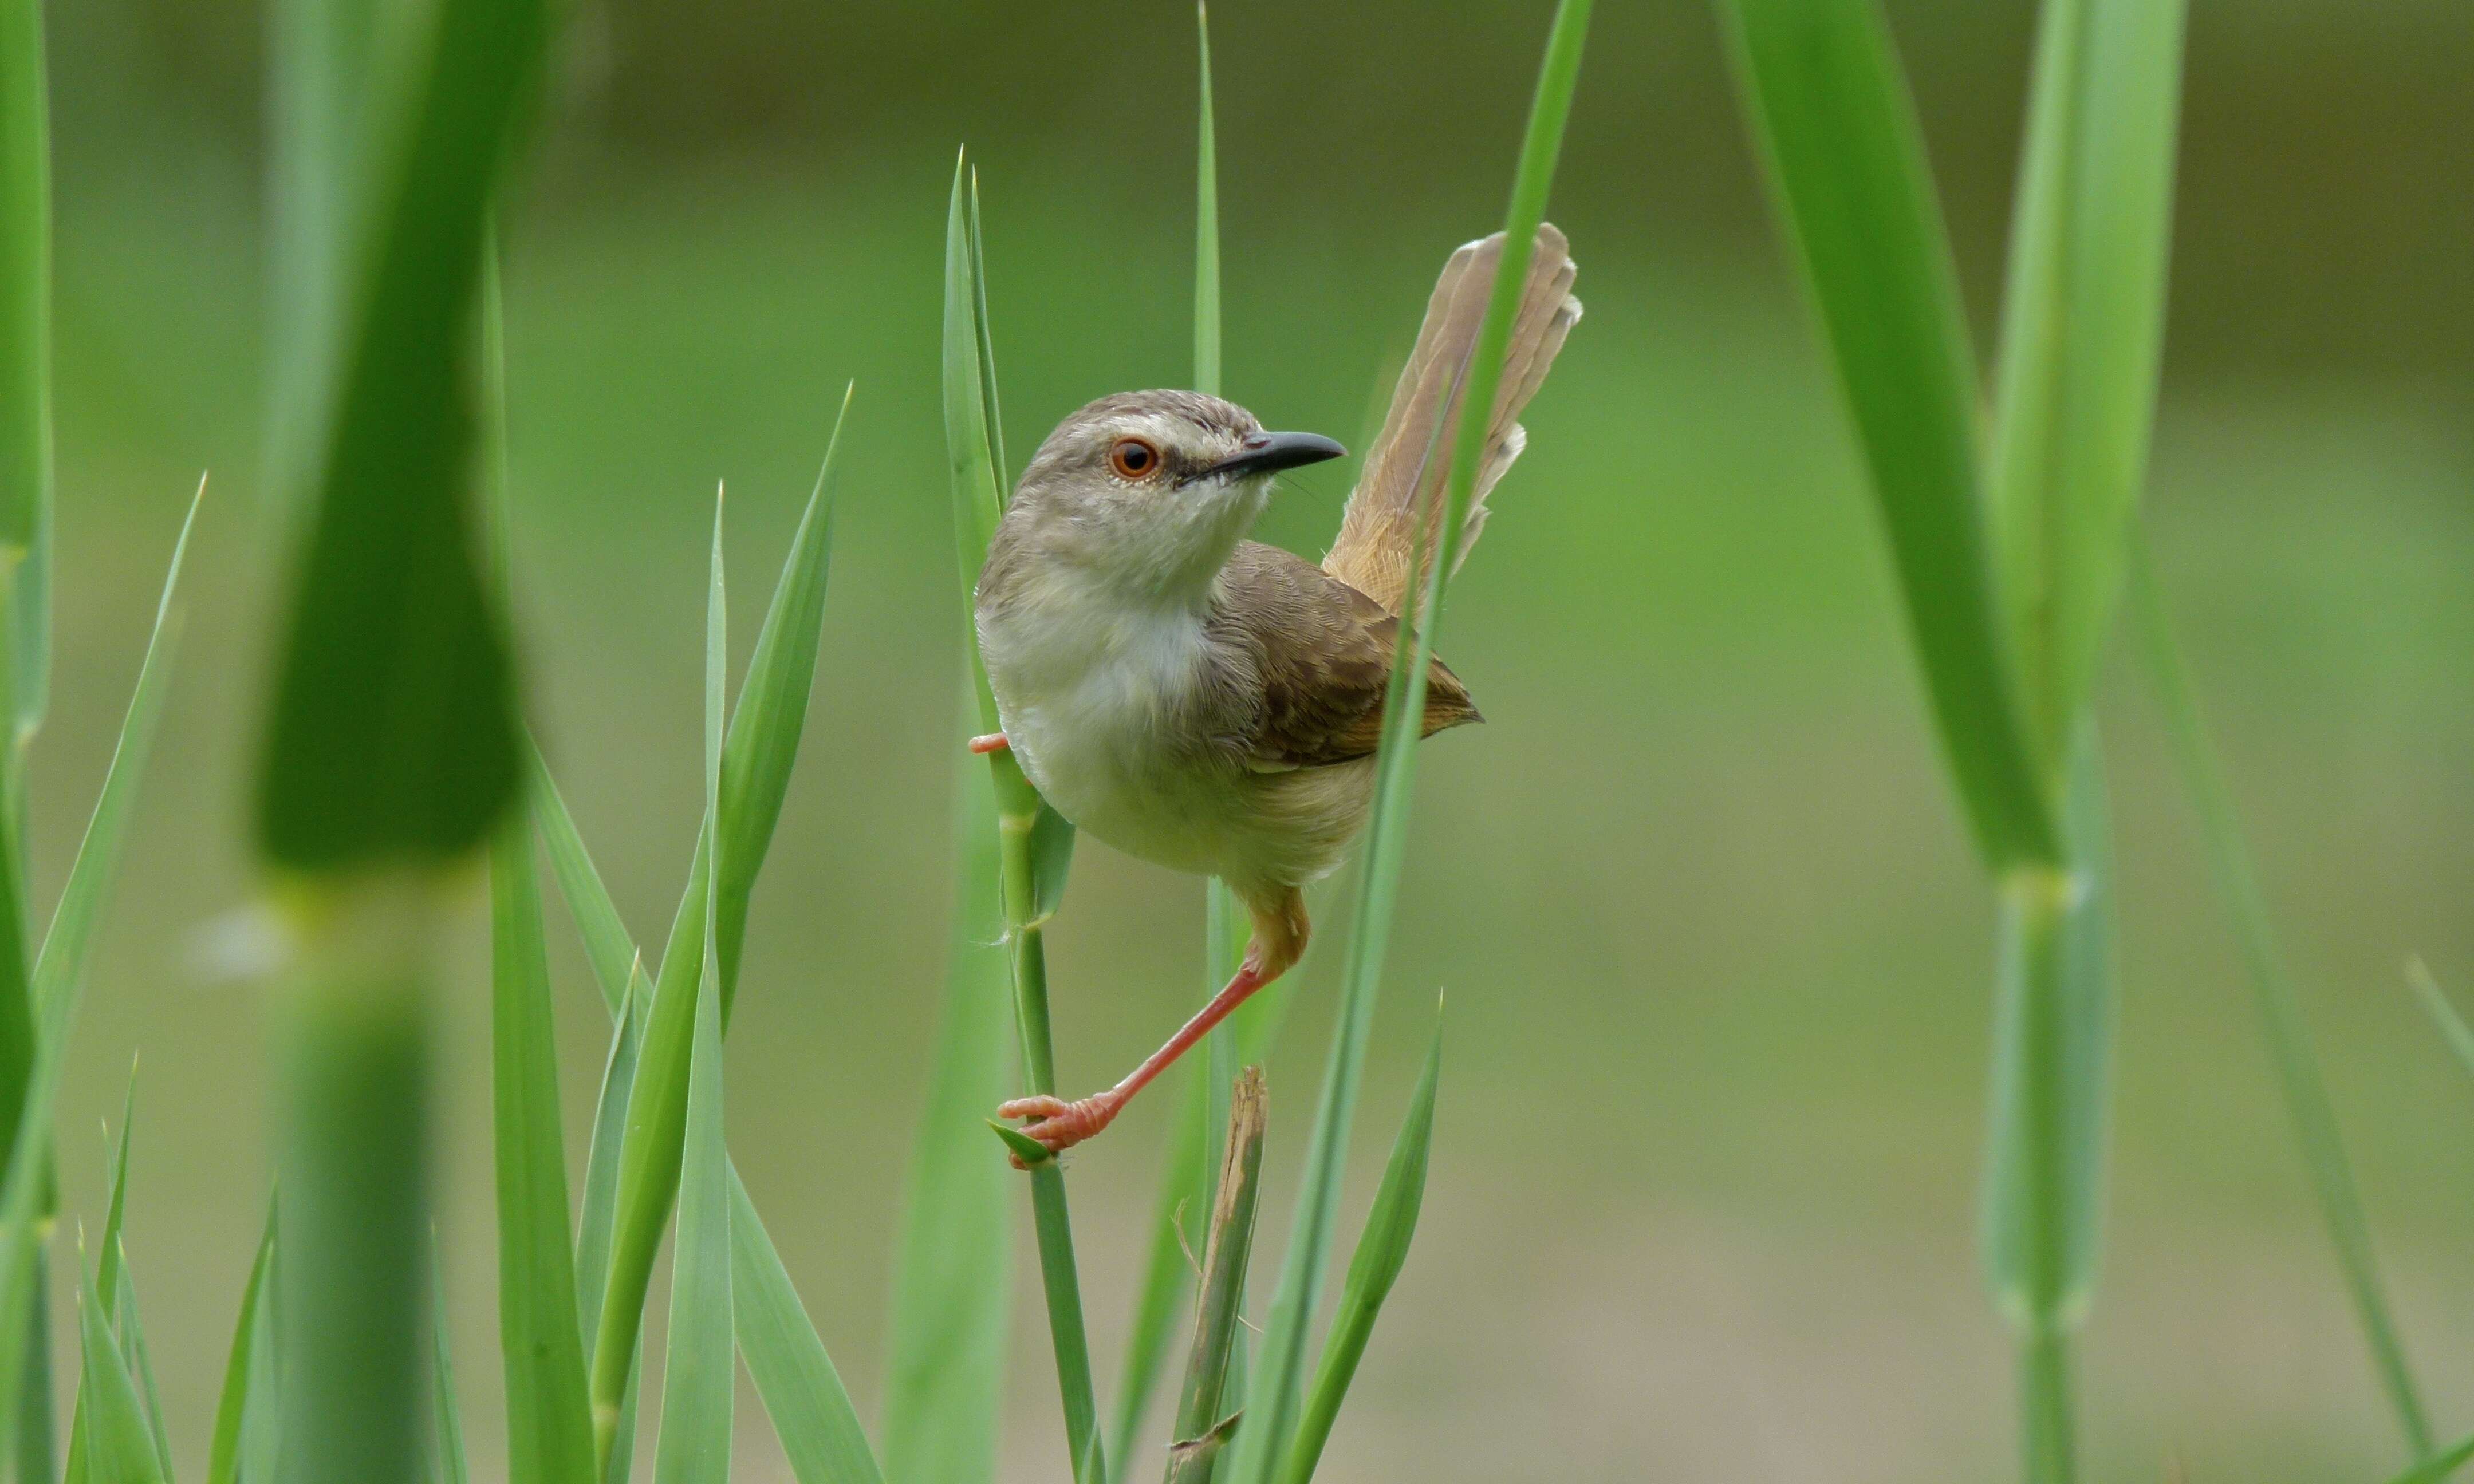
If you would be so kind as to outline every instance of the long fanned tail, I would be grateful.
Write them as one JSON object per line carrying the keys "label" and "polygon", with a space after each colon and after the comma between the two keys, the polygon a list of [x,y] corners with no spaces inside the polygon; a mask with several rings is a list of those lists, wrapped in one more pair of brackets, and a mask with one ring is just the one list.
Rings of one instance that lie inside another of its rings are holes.
{"label": "long fanned tail", "polygon": [[[1413,544],[1422,530],[1432,553],[1432,527],[1440,520],[1468,370],[1504,244],[1501,232],[1456,250],[1439,277],[1415,348],[1401,373],[1384,425],[1347,505],[1338,538],[1322,563],[1325,570],[1373,598],[1395,614],[1404,612]],[[1452,558],[1457,568],[1488,518],[1487,496],[1522,450],[1526,435],[1516,419],[1538,389],[1583,307],[1569,293],[1576,273],[1563,232],[1549,223],[1540,227],[1509,346],[1471,501]]]}

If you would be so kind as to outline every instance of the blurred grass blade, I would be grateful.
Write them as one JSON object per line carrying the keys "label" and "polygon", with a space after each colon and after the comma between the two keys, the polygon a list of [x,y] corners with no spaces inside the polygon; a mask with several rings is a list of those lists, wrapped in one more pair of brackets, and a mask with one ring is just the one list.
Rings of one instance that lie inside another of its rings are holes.
{"label": "blurred grass blade", "polygon": [[1216,153],[1210,48],[1206,6],[1198,0],[1196,16],[1199,52],[1199,96],[1195,317],[1195,390],[1212,395],[1220,395],[1222,369],[1222,324]]}
{"label": "blurred grass blade", "polygon": [[643,998],[633,996],[622,1003],[606,1058],[593,1122],[576,1248],[576,1282],[581,1328],[589,1336],[596,1331],[611,1251],[612,1228],[618,1174],[618,1157],[637,1064]]}
{"label": "blurred grass blade", "polygon": [[[1401,626],[1385,712],[1355,923],[1348,941],[1338,1022],[1314,1123],[1298,1200],[1255,1376],[1249,1383],[1246,1417],[1236,1433],[1230,1477],[1244,1484],[1269,1484],[1281,1461],[1300,1406],[1310,1323],[1319,1306],[1357,1095],[1406,845],[1417,737],[1436,629],[1441,628],[1449,563],[1439,562],[1423,577],[1425,624]],[[1561,0],[1550,31],[1507,212],[1505,246],[1462,395],[1463,406],[1493,406],[1513,323],[1562,145],[1591,9],[1589,0]],[[1461,419],[1440,530],[1456,530],[1470,503],[1487,419]],[[1413,558],[1406,591],[1420,591],[1418,563]]]}
{"label": "blurred grass blade", "polygon": [[2217,892],[2228,916],[2251,984],[2280,1088],[2376,1369],[2411,1449],[2417,1457],[2432,1452],[2430,1426],[2380,1280],[2369,1226],[2313,1046],[2297,989],[2288,971],[2225,780],[2203,724],[2144,539],[2135,539],[2131,558],[2131,605],[2147,670],[2185,791],[2190,798]]}
{"label": "blurred grass blade", "polygon": [[855,385],[846,390],[822,464],[764,620],[730,725],[721,761],[716,896],[718,913],[716,928],[725,1025],[734,1000],[750,895],[780,816],[803,730],[816,661],[830,562],[838,439]]}
{"label": "blurred grass blade", "polygon": [[1442,1047],[1441,1009],[1429,1052],[1356,1249],[1298,1428],[1287,1454],[1283,1484],[1305,1484],[1314,1474],[1384,1303],[1402,1269],[1415,1231],[1425,1186]]}
{"label": "blurred grass blade", "polygon": [[433,1307],[431,1397],[433,1420],[432,1446],[437,1477],[445,1484],[469,1484],[470,1470],[451,1363],[451,1350],[445,1298],[446,1284],[433,1252],[431,1291]]}
{"label": "blurred grass blade", "polygon": [[2059,861],[2059,834],[2034,768],[1996,600],[1977,470],[1976,377],[1948,243],[1904,79],[1874,0],[1723,0],[1739,82],[1767,157],[1768,176],[1838,372],[1885,524],[1942,744],[1980,852],[1993,867]]}
{"label": "blurred grass blade", "polygon": [[580,1332],[571,1296],[576,1289],[557,1075],[556,1037],[530,815],[521,802],[493,831],[490,869],[493,978],[493,1104],[499,1280],[499,1329],[508,1422],[508,1477],[516,1484],[594,1484],[594,1460]]}
{"label": "blurred grass blade", "polygon": [[2470,1071],[2474,1071],[2474,1030],[2455,1009],[2426,965],[2418,957],[2408,960],[2406,976],[2410,987],[2438,1030],[2452,1053]]}
{"label": "blurred grass blade", "polygon": [[2065,821],[2069,872],[2022,867],[2003,875],[1988,1160],[1980,1210],[1982,1250],[1995,1304],[2019,1341],[2025,1476],[2033,1482],[2075,1477],[2069,1341],[2088,1311],[2098,1253],[2115,995],[2113,877],[2106,792],[2093,724],[2084,724],[2074,753]]}
{"label": "blurred grass blade", "polygon": [[960,781],[956,794],[957,886],[941,1026],[910,1168],[894,1286],[882,1439],[885,1476],[893,1479],[984,1484],[994,1479],[1012,1268],[1007,1215],[1008,1170],[987,1151],[982,1120],[1008,1092],[1015,1056],[1007,1005],[1009,978],[1002,936],[997,843],[983,771],[957,749]]}
{"label": "blurred grass blade", "polygon": [[[974,184],[958,161],[948,219],[943,347],[944,405],[966,627],[971,622],[972,592],[1004,500],[1000,483],[1004,466]],[[1041,800],[1008,751],[987,754],[997,798],[1002,898],[1012,964],[1017,1031],[1021,1041],[1026,1091],[1052,1094],[1055,1086],[1047,1000],[1043,924],[1061,896],[1073,829]],[[1100,1484],[1105,1473],[1063,1175],[1054,1159],[1028,1160],[1036,1237],[1069,1451],[1078,1484]],[[994,731],[1000,725],[974,640],[974,671],[984,730]]]}
{"label": "blurred grass blade", "polygon": [[2391,1478],[2389,1484],[2441,1484],[2453,1477],[2470,1460],[2474,1460],[2474,1435],[2468,1435]]}
{"label": "blurred grass blade", "polygon": [[734,1165],[728,1170],[733,1298],[738,1344],[799,1484],[881,1484],[881,1474],[850,1399]]}
{"label": "blurred grass blade", "polygon": [[[49,554],[53,503],[51,170],[43,7],[39,0],[0,0],[0,669],[9,679],[0,695],[10,724],[3,738],[11,756],[1,769],[13,778],[17,749],[40,721],[49,675]],[[12,972],[24,974],[22,956]]]}
{"label": "blurred grass blade", "polygon": [[1260,1174],[1267,1108],[1262,1071],[1250,1065],[1237,1082],[1230,1100],[1230,1121],[1222,1142],[1226,1154],[1215,1184],[1215,1205],[1207,1219],[1207,1235],[1194,1309],[1192,1340],[1172,1435],[1171,1461],[1165,1475],[1170,1484],[1209,1484],[1219,1450],[1208,1444],[1227,1417],[1224,1396],[1233,1344],[1239,1330],[1260,1191]]}
{"label": "blurred grass blade", "polygon": [[531,782],[530,800],[554,875],[577,927],[586,954],[610,1013],[617,1018],[640,969],[637,948],[602,881],[538,745],[526,742]]}
{"label": "blurred grass blade", "polygon": [[269,1394],[255,1390],[256,1376],[266,1362],[256,1347],[272,1337],[263,1311],[271,1297],[270,1271],[274,1259],[277,1213],[271,1202],[266,1224],[245,1288],[228,1357],[211,1437],[206,1484],[264,1484],[266,1475],[252,1472],[244,1443],[253,1407],[262,1409],[270,1399]]}
{"label": "blurred grass blade", "polygon": [[85,1477],[89,1484],[167,1484],[168,1478],[134,1380],[109,1324],[95,1286],[90,1281],[82,1289],[80,1306],[82,1352],[82,1393],[88,1400],[90,1444]]}
{"label": "blurred grass blade", "polygon": [[2024,708],[2048,769],[2063,765],[2120,594],[2122,559],[2147,464],[2162,345],[2184,0],[2046,0],[2037,48],[2027,135],[2012,232],[1989,471],[1992,524]]}
{"label": "blurred grass blade", "polygon": [[[730,1474],[735,1359],[728,1161],[723,1143],[723,1079],[719,957],[716,945],[717,886],[708,886],[700,981],[696,992],[670,1300],[670,1326],[655,1466],[655,1484],[727,1484]],[[707,847],[714,849],[721,787],[724,675],[727,659],[720,504],[716,501],[708,599],[704,723]]]}

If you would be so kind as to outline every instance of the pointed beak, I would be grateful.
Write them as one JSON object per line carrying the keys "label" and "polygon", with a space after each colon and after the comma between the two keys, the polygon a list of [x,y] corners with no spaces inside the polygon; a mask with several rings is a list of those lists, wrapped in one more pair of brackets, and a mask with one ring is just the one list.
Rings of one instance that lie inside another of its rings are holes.
{"label": "pointed beak", "polygon": [[1343,457],[1347,453],[1341,443],[1321,435],[1298,432],[1261,432],[1249,436],[1234,454],[1195,472],[1195,477],[1229,478],[1257,476]]}

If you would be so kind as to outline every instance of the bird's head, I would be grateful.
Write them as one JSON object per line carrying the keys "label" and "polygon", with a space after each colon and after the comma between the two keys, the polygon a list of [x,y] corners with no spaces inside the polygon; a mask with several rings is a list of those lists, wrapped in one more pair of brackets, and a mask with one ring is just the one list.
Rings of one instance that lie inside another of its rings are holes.
{"label": "bird's head", "polygon": [[1019,483],[1007,521],[1052,558],[1066,560],[1097,579],[1133,594],[1176,601],[1200,599],[1260,514],[1279,471],[1344,456],[1343,445],[1319,434],[1266,432],[1252,414],[1225,400],[1186,391],[1151,391],[1104,396],[1069,416],[1042,444]]}

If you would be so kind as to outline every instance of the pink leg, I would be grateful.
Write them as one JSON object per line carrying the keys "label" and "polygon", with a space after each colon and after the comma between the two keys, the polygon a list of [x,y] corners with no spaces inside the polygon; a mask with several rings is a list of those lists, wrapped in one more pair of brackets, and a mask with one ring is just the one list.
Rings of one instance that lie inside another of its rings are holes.
{"label": "pink leg", "polygon": [[1047,1094],[1005,1102],[997,1111],[1000,1118],[1036,1118],[1023,1133],[1056,1153],[1091,1137],[1105,1128],[1135,1094],[1260,989],[1277,977],[1276,971],[1265,972],[1251,953],[1225,988],[1168,1041],[1117,1085],[1102,1093],[1072,1103]]}
{"label": "pink leg", "polygon": [[983,755],[1009,749],[1009,743],[1005,733],[1001,732],[975,736],[967,743],[967,751],[974,755]]}

